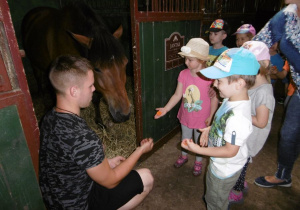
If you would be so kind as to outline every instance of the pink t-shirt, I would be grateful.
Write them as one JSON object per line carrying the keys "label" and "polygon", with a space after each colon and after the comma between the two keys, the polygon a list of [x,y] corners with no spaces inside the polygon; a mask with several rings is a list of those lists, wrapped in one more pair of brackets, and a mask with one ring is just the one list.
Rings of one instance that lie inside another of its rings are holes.
{"label": "pink t-shirt", "polygon": [[203,75],[194,77],[191,73],[189,69],[184,69],[186,70],[181,71],[178,78],[178,82],[181,82],[183,86],[183,96],[180,108],[177,116],[181,124],[185,125],[189,128],[197,129],[207,127],[205,124],[205,120],[209,117],[210,113],[210,109],[211,101],[208,93],[212,80],[205,78]]}

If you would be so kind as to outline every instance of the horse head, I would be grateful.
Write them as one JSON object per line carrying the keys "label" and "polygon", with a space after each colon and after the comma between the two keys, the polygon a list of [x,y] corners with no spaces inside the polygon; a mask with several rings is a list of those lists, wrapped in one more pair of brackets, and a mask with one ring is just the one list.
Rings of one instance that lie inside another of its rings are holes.
{"label": "horse head", "polygon": [[[126,82],[126,67],[128,60],[126,57],[118,40],[122,34],[122,26],[120,26],[113,34],[109,34],[107,30],[100,30],[101,36],[89,37],[82,35],[77,34],[70,32],[74,39],[78,42],[83,46],[88,49],[88,54],[87,56],[93,65],[94,69],[95,84],[96,91],[100,92],[108,104],[110,113],[116,122],[123,122],[129,119],[130,114],[131,110],[131,105],[129,101],[125,86]],[[96,102],[95,106],[99,106],[99,102]],[[100,118],[99,123],[103,123]]]}
{"label": "horse head", "polygon": [[56,57],[64,54],[79,55],[88,59],[94,67],[95,83],[96,90],[93,98],[93,102],[95,106],[96,122],[103,125],[100,114],[99,104],[100,102],[100,94],[104,97],[108,104],[110,112],[114,120],[118,122],[123,122],[129,119],[131,106],[127,94],[125,87],[126,79],[126,65],[128,61],[122,46],[118,39],[122,34],[123,30],[121,26],[112,34],[108,29],[103,19],[98,15],[83,1],[72,1],[61,9],[42,7],[35,8],[27,13],[22,22],[22,35],[24,48],[29,59],[40,90],[49,90],[50,82],[48,76],[48,68],[50,64]]}

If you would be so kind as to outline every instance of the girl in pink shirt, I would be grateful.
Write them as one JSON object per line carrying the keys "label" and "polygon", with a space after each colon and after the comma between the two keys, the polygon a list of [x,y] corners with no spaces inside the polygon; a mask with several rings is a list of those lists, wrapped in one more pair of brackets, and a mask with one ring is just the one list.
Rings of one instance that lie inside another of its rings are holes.
{"label": "girl in pink shirt", "polygon": [[[193,38],[188,42],[186,46],[182,47],[179,53],[181,56],[185,57],[185,63],[188,68],[180,72],[178,79],[177,87],[175,92],[166,105],[162,108],[156,108],[158,111],[154,118],[157,119],[165,115],[169,111],[181,100],[181,105],[177,116],[181,124],[182,132],[181,140],[188,138],[189,139],[193,138],[196,144],[199,142],[200,133],[198,129],[207,127],[209,125],[218,106],[218,100],[216,97],[210,98],[208,93],[212,82],[213,81],[203,76],[199,71],[206,68],[206,63],[209,59],[209,44],[201,38]],[[193,174],[196,176],[200,175],[202,170],[202,157],[197,155],[193,170]],[[183,150],[174,165],[177,169],[188,161],[187,151]],[[200,142],[200,146],[207,146],[207,142]]]}

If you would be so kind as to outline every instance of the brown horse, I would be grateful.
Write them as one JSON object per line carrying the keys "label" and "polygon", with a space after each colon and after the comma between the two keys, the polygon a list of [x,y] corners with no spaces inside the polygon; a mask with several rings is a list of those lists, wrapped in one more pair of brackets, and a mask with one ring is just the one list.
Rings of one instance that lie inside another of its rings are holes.
{"label": "brown horse", "polygon": [[[122,35],[122,29],[121,25],[112,35],[108,30],[103,21],[89,6],[79,1],[71,3],[60,10],[47,7],[38,7],[28,12],[24,18],[22,24],[22,32],[23,44],[26,54],[30,61],[38,84],[38,88],[44,92],[49,88],[48,69],[52,61],[58,56],[64,54],[80,55],[90,60],[94,68],[95,82],[96,92],[100,93],[104,97],[108,104],[110,113],[116,122],[123,122],[129,119],[130,113],[130,105],[125,87],[126,79],[126,66],[128,61],[123,50],[122,46],[117,39]],[[96,122],[102,124],[99,107],[100,98],[99,95],[94,95],[93,100],[96,112]]]}

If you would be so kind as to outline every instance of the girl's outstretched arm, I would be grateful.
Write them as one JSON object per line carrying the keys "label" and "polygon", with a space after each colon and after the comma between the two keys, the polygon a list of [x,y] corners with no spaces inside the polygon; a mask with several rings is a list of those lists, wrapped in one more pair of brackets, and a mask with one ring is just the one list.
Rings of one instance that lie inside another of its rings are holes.
{"label": "girl's outstretched arm", "polygon": [[166,107],[160,108],[156,108],[157,112],[155,116],[154,115],[154,119],[157,119],[163,116],[169,111],[181,100],[183,93],[182,89],[183,87],[182,83],[178,81],[176,90],[175,92],[168,102],[165,106]]}

